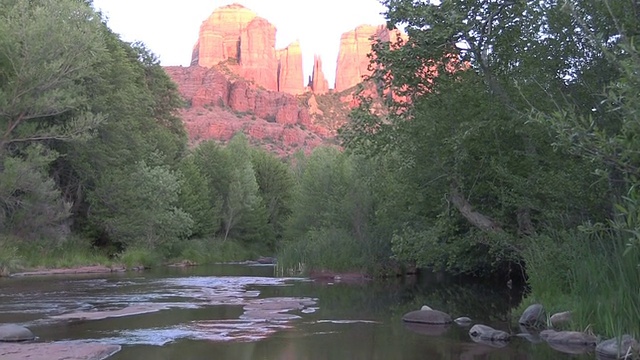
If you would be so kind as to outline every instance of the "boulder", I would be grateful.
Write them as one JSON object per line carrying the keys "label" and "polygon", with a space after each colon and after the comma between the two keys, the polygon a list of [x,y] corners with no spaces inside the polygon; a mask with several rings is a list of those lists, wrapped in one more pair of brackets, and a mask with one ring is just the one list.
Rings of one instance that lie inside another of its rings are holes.
{"label": "boulder", "polygon": [[583,345],[596,346],[597,338],[593,335],[581,332],[573,331],[562,331],[548,330],[544,330],[540,332],[540,337],[544,340],[549,343],[555,343],[570,344]]}
{"label": "boulder", "polygon": [[564,312],[556,313],[551,316],[550,319],[551,325],[556,328],[568,323],[571,321],[571,313],[570,311],[566,311]]}
{"label": "boulder", "polygon": [[524,311],[520,318],[518,323],[526,327],[540,327],[546,325],[546,317],[544,309],[541,304],[532,304]]}
{"label": "boulder", "polygon": [[35,339],[34,334],[27,328],[19,325],[13,324],[4,324],[0,326],[0,342],[10,342],[27,341]]}
{"label": "boulder", "polygon": [[443,312],[436,310],[417,310],[408,313],[403,316],[402,320],[406,322],[416,323],[431,324],[436,325],[449,324],[453,322],[451,316]]}
{"label": "boulder", "polygon": [[610,359],[625,359],[627,354],[640,350],[638,343],[632,336],[626,334],[619,338],[618,337],[603,341],[596,346],[596,353],[599,358]]}
{"label": "boulder", "polygon": [[498,341],[509,341],[511,336],[507,333],[503,331],[494,329],[492,327],[480,324],[476,324],[469,330],[469,334],[472,339],[476,339],[485,341],[489,341],[493,342]]}
{"label": "boulder", "polygon": [[421,308],[421,310],[433,310],[432,308],[427,305],[423,305]]}

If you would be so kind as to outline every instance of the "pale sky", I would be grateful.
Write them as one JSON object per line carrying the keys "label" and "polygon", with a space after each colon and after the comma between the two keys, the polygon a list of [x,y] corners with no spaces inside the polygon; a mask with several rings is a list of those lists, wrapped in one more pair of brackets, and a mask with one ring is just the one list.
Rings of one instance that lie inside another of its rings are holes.
{"label": "pale sky", "polygon": [[384,24],[385,20],[381,13],[385,10],[378,0],[196,0],[170,1],[166,0],[94,0],[94,7],[107,16],[109,27],[125,41],[141,41],[159,57],[162,65],[181,65],[186,66],[190,64],[192,48],[196,41],[201,23],[218,7],[234,3],[239,3],[252,10],[276,26],[276,47],[281,49],[298,38],[303,52],[303,67],[306,80],[312,71],[314,53],[320,54],[323,62],[323,70],[332,88],[335,77],[335,69],[341,34],[363,24]]}

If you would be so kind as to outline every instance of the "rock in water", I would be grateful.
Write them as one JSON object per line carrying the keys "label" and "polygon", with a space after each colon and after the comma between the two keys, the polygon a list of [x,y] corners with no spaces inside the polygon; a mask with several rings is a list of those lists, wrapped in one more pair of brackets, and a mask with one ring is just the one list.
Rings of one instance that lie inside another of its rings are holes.
{"label": "rock in water", "polygon": [[509,341],[510,335],[504,331],[498,330],[488,326],[480,324],[476,324],[469,330],[469,334],[472,339],[477,339],[487,341]]}
{"label": "rock in water", "polygon": [[625,334],[621,338],[613,338],[602,342],[596,346],[596,352],[598,356],[610,359],[624,359],[626,355],[639,350],[639,344],[634,338],[629,335]]}
{"label": "rock in water", "polygon": [[544,309],[542,305],[538,304],[533,304],[528,307],[523,313],[519,320],[519,324],[528,327],[538,327],[546,325],[546,317]]}
{"label": "rock in water", "polygon": [[417,310],[408,313],[403,316],[402,320],[406,322],[418,323],[438,325],[436,324],[449,324],[453,322],[451,316],[443,312],[436,310]]}
{"label": "rock in water", "polygon": [[35,337],[33,333],[27,328],[19,325],[13,324],[4,324],[0,326],[0,341],[5,342],[12,342],[33,340]]}
{"label": "rock in water", "polygon": [[553,343],[574,344],[595,346],[597,339],[594,335],[587,334],[582,332],[569,331],[544,330],[540,332],[540,337],[549,343]]}
{"label": "rock in water", "polygon": [[467,326],[471,324],[472,320],[471,318],[467,317],[459,317],[454,320],[454,322],[457,324],[461,326]]}
{"label": "rock in water", "polygon": [[432,308],[427,305],[423,305],[421,308],[421,310],[433,310]]}

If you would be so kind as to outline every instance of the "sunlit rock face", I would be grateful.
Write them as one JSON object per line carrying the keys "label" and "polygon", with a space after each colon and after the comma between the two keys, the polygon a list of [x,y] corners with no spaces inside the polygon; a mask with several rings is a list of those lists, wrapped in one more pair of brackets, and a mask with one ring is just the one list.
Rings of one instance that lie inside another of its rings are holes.
{"label": "sunlit rock face", "polygon": [[396,43],[399,38],[406,41],[406,36],[401,33],[396,29],[390,31],[385,25],[361,25],[350,31],[343,33],[341,37],[339,53],[337,61],[336,70],[335,91],[339,92],[350,88],[362,82],[366,76],[370,76],[372,72],[369,65],[371,60],[368,56],[372,51],[372,45],[377,41]]}

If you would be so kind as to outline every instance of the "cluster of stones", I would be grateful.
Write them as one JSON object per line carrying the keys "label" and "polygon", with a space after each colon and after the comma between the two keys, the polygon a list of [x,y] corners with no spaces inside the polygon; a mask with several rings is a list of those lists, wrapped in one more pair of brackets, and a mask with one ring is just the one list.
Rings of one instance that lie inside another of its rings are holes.
{"label": "cluster of stones", "polygon": [[[594,335],[586,332],[556,330],[571,321],[571,315],[569,311],[553,314],[548,320],[543,305],[535,304],[530,306],[524,311],[519,320],[521,333],[514,335],[536,343],[546,341],[552,349],[571,354],[581,354],[595,351],[599,359],[631,359],[633,354],[637,354],[640,350],[640,346],[636,340],[629,335],[624,335],[619,338],[614,338],[602,341]],[[409,324],[424,324],[432,326],[427,330],[419,328],[419,332],[431,335],[442,335],[447,329],[447,325],[454,323],[463,326],[471,326],[472,320],[467,317],[462,317],[452,320],[451,316],[441,311],[435,310],[423,305],[422,309],[410,312],[404,315],[402,319]],[[505,331],[495,329],[489,326],[481,324],[474,324],[469,331],[469,336],[475,342],[497,347],[504,347],[513,336]]]}

